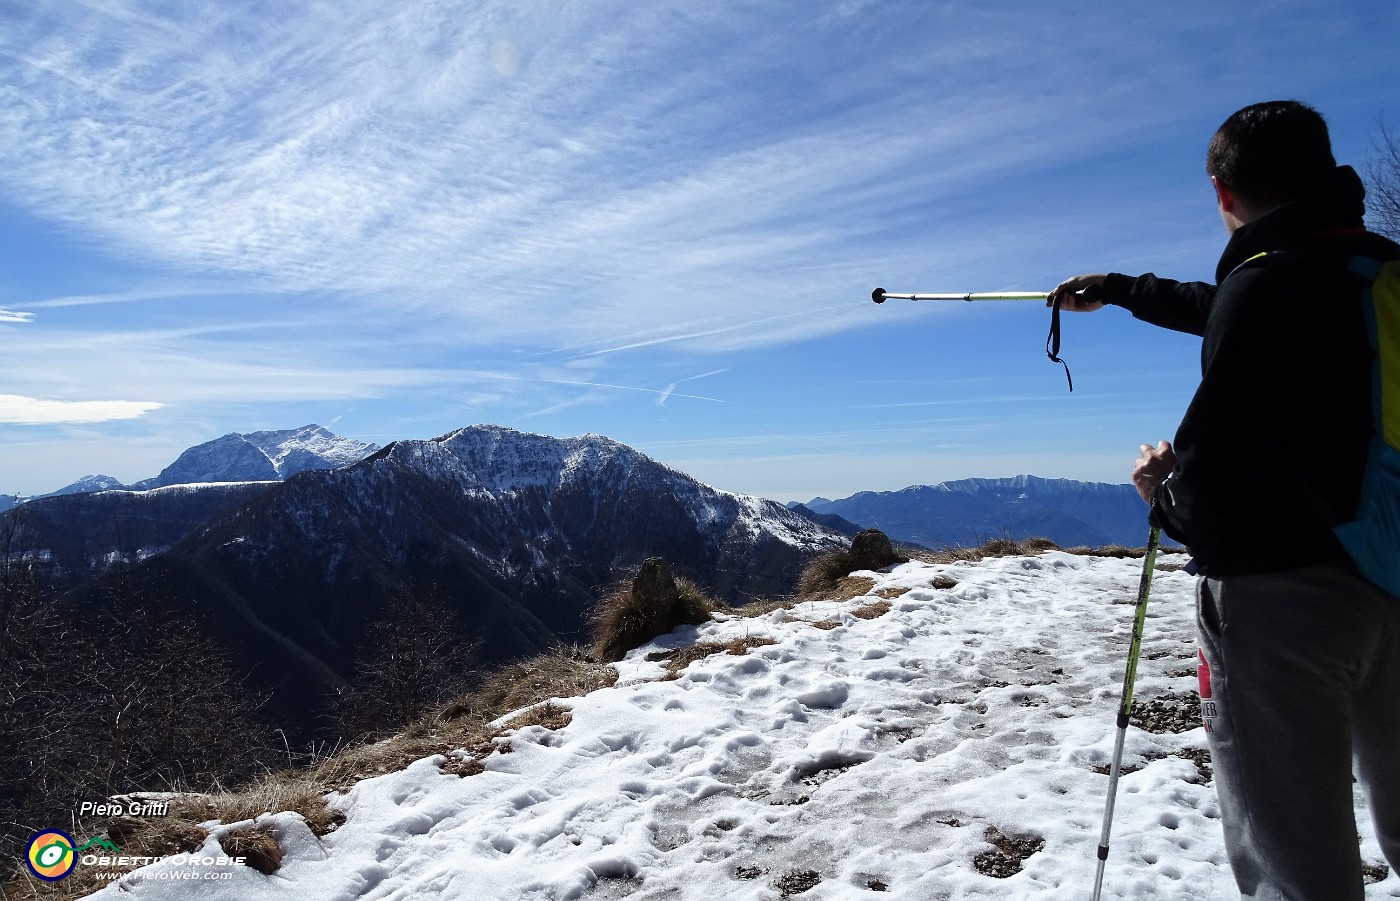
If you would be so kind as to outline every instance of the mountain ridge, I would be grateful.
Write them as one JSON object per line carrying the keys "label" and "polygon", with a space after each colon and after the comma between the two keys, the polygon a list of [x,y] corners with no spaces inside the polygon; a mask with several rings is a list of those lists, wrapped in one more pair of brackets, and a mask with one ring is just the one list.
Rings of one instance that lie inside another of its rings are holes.
{"label": "mountain ridge", "polygon": [[1025,474],[1004,478],[974,478],[907,487],[896,491],[863,491],[838,500],[816,498],[805,505],[820,515],[837,515],[864,526],[882,529],[893,539],[932,548],[977,546],[992,538],[1007,537],[1018,540],[1034,537],[1046,537],[1063,546],[1142,545],[1147,531],[1147,508],[1132,485],[1045,478]]}
{"label": "mountain ridge", "polygon": [[[125,547],[122,566],[78,583],[68,595],[78,608],[119,591],[159,592],[203,615],[239,650],[238,663],[279,696],[279,717],[304,723],[351,674],[368,626],[394,597],[437,597],[454,611],[488,663],[534,655],[557,642],[583,640],[589,611],[600,595],[649,556],[660,556],[728,602],[789,593],[806,562],[822,551],[844,546],[846,540],[770,500],[722,492],[614,440],[597,436],[557,439],[494,426],[474,426],[428,441],[397,441],[341,469],[306,471],[280,482],[172,486],[141,492],[111,491],[35,501],[24,517],[42,557],[75,572],[84,549],[70,522],[88,504],[87,522],[101,529],[124,514],[111,508],[128,503],[132,518],[153,517],[152,504],[185,503],[186,531],[167,548],[141,553]],[[205,501],[215,507],[206,518],[190,526]],[[102,572],[102,559],[87,559],[86,572]]]}

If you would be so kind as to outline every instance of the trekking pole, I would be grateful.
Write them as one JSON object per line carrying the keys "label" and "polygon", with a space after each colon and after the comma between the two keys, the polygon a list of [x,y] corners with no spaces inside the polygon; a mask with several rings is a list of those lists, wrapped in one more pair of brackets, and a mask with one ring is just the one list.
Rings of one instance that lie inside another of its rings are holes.
{"label": "trekking pole", "polygon": [[1026,301],[1035,300],[1044,301],[1048,299],[1048,293],[1024,292],[992,292],[959,294],[955,293],[933,294],[890,293],[881,288],[876,288],[872,293],[872,300],[877,304],[884,303],[886,299],[904,299],[914,301],[938,300],[975,301]]}
{"label": "trekking pole", "polygon": [[1150,530],[1139,587],[1128,661],[1122,689],[1122,697],[1116,721],[1117,731],[1111,767],[1106,806],[1097,856],[1098,861],[1092,901],[1099,901],[1106,862],[1109,852],[1109,842],[1126,733],[1131,711],[1133,687],[1140,654],[1147,604],[1161,531],[1154,525]]}
{"label": "trekking pole", "polygon": [[[1050,294],[1046,292],[1009,292],[959,293],[890,293],[881,288],[872,290],[872,301],[881,305],[888,299],[903,299],[913,301],[1043,301],[1052,306],[1051,324],[1046,344],[1046,356],[1053,362],[1061,364],[1064,368],[1070,392],[1074,388],[1067,364],[1059,357],[1060,337],[1060,317],[1061,297],[1052,304],[1049,303]],[[1100,299],[1101,289],[1100,285],[1088,285],[1076,295],[1085,302],[1093,302]]]}

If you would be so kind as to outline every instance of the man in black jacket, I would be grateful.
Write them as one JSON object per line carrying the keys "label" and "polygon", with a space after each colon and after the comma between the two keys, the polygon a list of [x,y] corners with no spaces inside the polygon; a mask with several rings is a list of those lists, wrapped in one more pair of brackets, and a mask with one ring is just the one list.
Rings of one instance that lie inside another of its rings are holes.
{"label": "man in black jacket", "polygon": [[[1385,856],[1400,870],[1400,600],[1364,580],[1331,530],[1356,510],[1372,434],[1372,352],[1366,332],[1361,283],[1346,270],[1358,254],[1385,261],[1400,258],[1400,246],[1363,229],[1364,189],[1351,167],[1336,167],[1324,119],[1303,103],[1279,101],[1248,106],[1228,118],[1209,144],[1207,168],[1230,239],[1217,267],[1216,284],[1174,282],[1153,276],[1085,275],[1065,280],[1051,295],[1064,309],[1086,311],[1117,304],[1148,323],[1202,336],[1202,379],[1172,443],[1144,444],[1132,477],[1155,523],[1190,549],[1198,581],[1202,711],[1210,742],[1231,865],[1243,897],[1311,901],[1362,901],[1362,875],[1353,815],[1352,758],[1367,792]],[[1101,287],[1092,303],[1076,295],[1090,285]]]}

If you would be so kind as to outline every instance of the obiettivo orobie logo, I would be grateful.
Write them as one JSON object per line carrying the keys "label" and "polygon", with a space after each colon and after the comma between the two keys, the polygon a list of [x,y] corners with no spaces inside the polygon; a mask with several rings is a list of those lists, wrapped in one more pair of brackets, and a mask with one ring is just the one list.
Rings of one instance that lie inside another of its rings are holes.
{"label": "obiettivo orobie logo", "polygon": [[25,861],[28,868],[39,879],[47,881],[61,880],[70,874],[76,865],[77,859],[73,838],[61,830],[45,830],[34,835],[30,840],[26,849]]}

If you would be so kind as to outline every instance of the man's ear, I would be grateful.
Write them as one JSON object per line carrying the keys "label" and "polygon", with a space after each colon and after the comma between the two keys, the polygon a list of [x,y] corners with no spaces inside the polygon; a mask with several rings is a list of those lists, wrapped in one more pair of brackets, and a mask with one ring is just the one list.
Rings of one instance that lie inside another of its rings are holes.
{"label": "man's ear", "polygon": [[1234,213],[1237,202],[1237,199],[1233,191],[1219,180],[1216,176],[1210,176],[1210,180],[1214,188],[1217,198],[1218,204],[1222,213]]}

